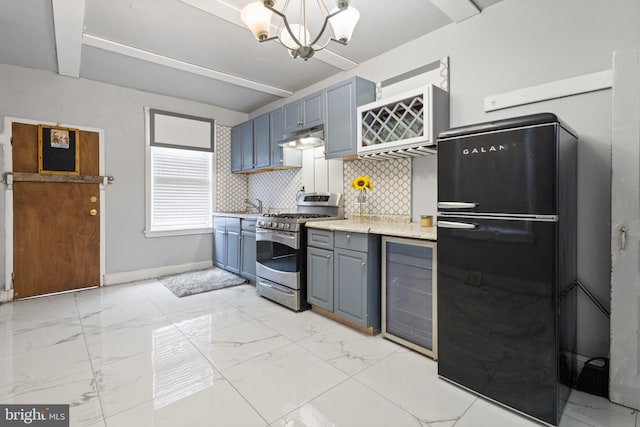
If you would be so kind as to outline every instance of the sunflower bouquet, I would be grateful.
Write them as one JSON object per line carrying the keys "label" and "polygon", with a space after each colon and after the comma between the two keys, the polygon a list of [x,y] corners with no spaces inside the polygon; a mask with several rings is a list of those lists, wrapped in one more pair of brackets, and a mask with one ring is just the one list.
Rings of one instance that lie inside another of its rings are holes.
{"label": "sunflower bouquet", "polygon": [[351,183],[351,187],[356,190],[360,192],[357,198],[356,202],[359,206],[361,221],[364,213],[364,205],[368,202],[365,194],[367,190],[372,192],[373,186],[371,180],[368,176],[357,176]]}
{"label": "sunflower bouquet", "polygon": [[366,190],[373,190],[373,187],[370,178],[367,176],[358,176],[352,181],[351,186],[355,189],[363,192]]}

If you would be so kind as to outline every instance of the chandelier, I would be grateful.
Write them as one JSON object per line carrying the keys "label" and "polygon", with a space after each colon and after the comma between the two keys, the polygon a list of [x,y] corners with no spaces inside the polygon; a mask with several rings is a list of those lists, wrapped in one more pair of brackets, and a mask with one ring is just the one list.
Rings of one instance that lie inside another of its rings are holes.
{"label": "chandelier", "polygon": [[[287,49],[292,57],[307,60],[313,56],[315,52],[324,49],[332,41],[345,45],[349,42],[360,15],[358,11],[349,5],[350,0],[335,0],[336,7],[329,11],[323,0],[316,0],[318,7],[323,18],[321,27],[317,35],[312,39],[308,29],[306,0],[298,0],[299,6],[297,17],[298,23],[290,23],[286,13],[292,0],[286,0],[284,6],[281,11],[275,9],[273,0],[264,0],[250,3],[243,8],[241,14],[241,19],[249,28],[259,42],[277,40]],[[282,19],[274,36],[270,36],[271,20],[273,13]],[[332,33],[322,44],[318,44],[329,25]]]}

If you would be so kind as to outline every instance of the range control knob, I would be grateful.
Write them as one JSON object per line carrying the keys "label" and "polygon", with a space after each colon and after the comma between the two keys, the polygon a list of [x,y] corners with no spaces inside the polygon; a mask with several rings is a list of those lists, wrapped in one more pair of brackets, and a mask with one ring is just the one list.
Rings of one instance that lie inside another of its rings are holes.
{"label": "range control knob", "polygon": [[285,225],[284,223],[278,223],[278,228],[280,229],[284,229]]}
{"label": "range control knob", "polygon": [[267,227],[271,227],[272,225],[273,224],[269,221],[267,221],[266,224]]}
{"label": "range control knob", "polygon": [[290,229],[291,224],[287,224],[289,223],[285,224],[285,229],[288,230]]}

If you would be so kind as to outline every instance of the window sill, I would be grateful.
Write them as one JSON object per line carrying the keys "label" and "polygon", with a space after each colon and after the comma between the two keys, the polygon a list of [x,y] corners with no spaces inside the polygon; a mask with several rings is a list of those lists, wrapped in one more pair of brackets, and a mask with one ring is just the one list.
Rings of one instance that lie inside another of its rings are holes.
{"label": "window sill", "polygon": [[177,236],[181,236],[201,234],[211,234],[213,231],[213,227],[207,228],[190,229],[170,230],[144,230],[144,234],[146,238],[164,237]]}

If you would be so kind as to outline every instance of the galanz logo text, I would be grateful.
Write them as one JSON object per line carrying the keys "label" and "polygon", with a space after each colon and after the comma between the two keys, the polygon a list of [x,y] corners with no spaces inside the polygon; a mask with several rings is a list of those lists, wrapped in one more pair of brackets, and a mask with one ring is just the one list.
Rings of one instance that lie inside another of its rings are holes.
{"label": "galanz logo text", "polygon": [[497,145],[499,146],[490,145],[492,146],[487,147],[467,148],[462,150],[463,155],[480,154],[494,152],[496,152],[506,150],[506,147],[502,145]]}

